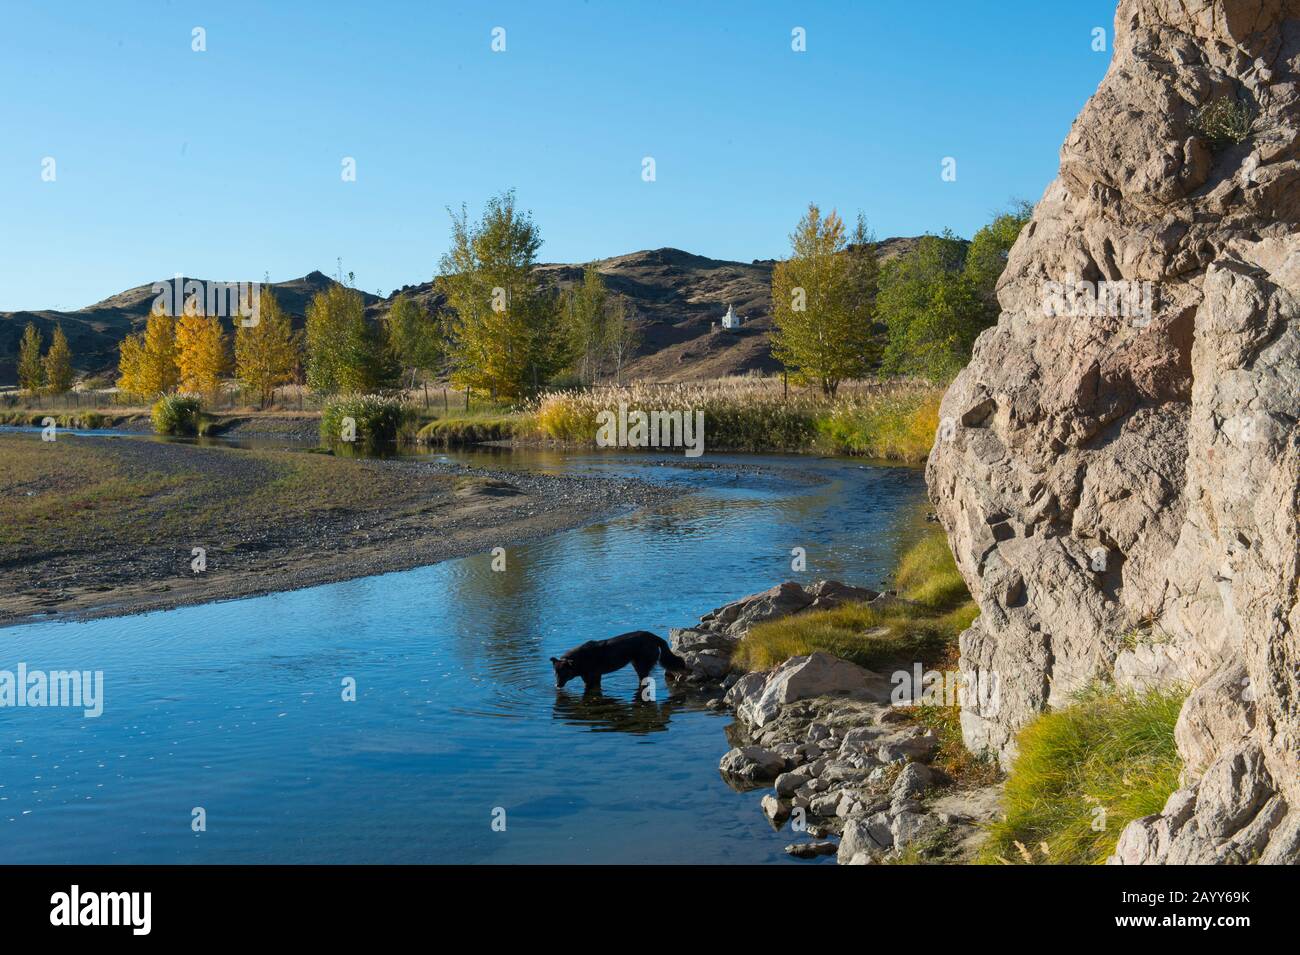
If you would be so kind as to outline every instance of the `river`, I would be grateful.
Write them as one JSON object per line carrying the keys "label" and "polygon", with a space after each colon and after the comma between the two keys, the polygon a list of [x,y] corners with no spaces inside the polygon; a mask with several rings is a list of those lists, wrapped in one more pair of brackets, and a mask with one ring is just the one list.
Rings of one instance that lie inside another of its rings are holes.
{"label": "river", "polygon": [[[516,451],[446,455],[469,463],[636,476],[683,489],[668,505],[620,516],[508,550],[503,572],[486,553],[416,569],[290,592],[118,618],[27,624],[0,629],[0,669],[103,670],[104,710],[97,719],[63,708],[0,708],[0,863],[784,863],[791,833],[771,831],[757,805],[763,792],[735,793],[716,771],[730,717],[660,687],[657,701],[639,701],[631,668],[605,678],[602,697],[584,700],[579,682],[557,692],[547,658],[584,641],[630,630],[687,626],[712,608],[786,579],[808,581],[828,577],[877,588],[921,528],[924,479],[918,469],[805,457],[708,455],[702,468],[677,457]],[[807,571],[790,571],[794,547],[806,548]]]}

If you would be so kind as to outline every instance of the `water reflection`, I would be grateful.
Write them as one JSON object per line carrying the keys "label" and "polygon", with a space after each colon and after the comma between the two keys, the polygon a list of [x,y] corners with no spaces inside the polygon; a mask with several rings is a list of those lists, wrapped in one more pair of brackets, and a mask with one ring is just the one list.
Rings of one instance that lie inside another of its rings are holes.
{"label": "water reflection", "polygon": [[557,691],[553,714],[555,718],[571,725],[588,727],[592,732],[614,732],[640,735],[666,731],[674,711],[682,707],[683,699],[671,697],[662,701],[644,699],[639,687],[628,698],[609,696],[598,690],[590,690],[577,694],[562,690]]}

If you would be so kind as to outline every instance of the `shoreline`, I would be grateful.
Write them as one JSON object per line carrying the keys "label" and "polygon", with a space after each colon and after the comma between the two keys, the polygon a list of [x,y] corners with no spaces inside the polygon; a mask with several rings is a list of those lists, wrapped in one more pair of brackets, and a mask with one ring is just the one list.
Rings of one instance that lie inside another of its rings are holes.
{"label": "shoreline", "polygon": [[[93,438],[59,440],[56,461],[46,461],[33,439],[2,435],[0,445],[7,454],[27,441],[26,460],[15,459],[17,474],[0,479],[0,488],[10,500],[5,518],[21,517],[0,547],[5,586],[0,593],[0,628],[52,621],[75,621],[135,614],[293,590],[415,568],[529,542],[675,498],[682,492],[631,479],[507,472],[435,461],[344,459],[292,450],[257,451],[146,441],[89,443]],[[90,490],[55,477],[71,461],[83,472],[109,468],[109,478]],[[192,571],[192,547],[204,546],[204,571]]]}
{"label": "shoreline", "polygon": [[899,699],[896,674],[911,663],[902,658],[868,669],[821,650],[794,656],[763,670],[734,669],[733,653],[758,623],[804,614],[816,615],[852,602],[886,606],[900,600],[894,595],[823,579],[808,586],[789,581],[719,606],[692,625],[670,629],[669,644],[683,659],[687,670],[679,679],[687,691],[706,696],[708,709],[728,713],[733,720],[724,729],[728,747],[717,766],[724,782],[737,793],[764,793],[757,807],[775,832],[789,831],[788,856],[806,861],[834,855],[838,864],[927,863],[969,863],[976,860],[990,824],[999,812],[1005,783],[998,772],[946,772],[939,766],[945,745],[944,735],[918,716],[927,706],[915,692]]}

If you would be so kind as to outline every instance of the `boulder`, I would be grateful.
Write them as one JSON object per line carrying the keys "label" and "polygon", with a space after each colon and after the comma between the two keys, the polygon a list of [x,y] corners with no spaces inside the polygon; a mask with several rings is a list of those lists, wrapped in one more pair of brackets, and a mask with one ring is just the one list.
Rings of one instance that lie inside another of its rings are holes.
{"label": "boulder", "polygon": [[786,582],[761,592],[747,596],[715,609],[704,616],[695,630],[710,632],[734,639],[739,638],[755,624],[809,610],[829,609],[847,602],[868,602],[879,596],[877,591],[843,584],[837,581],[821,580],[805,588],[796,582]]}
{"label": "boulder", "polygon": [[778,775],[774,783],[775,793],[780,797],[789,797],[812,780],[811,775],[803,770],[796,770]]}
{"label": "boulder", "polygon": [[835,842],[828,841],[816,841],[786,845],[785,852],[797,858],[813,858],[836,853],[838,848]]}
{"label": "boulder", "polygon": [[792,805],[789,801],[780,799],[768,793],[761,799],[761,808],[774,828],[779,829],[790,816],[792,809]]}
{"label": "boulder", "polygon": [[937,817],[931,813],[912,811],[902,811],[891,814],[890,830],[895,849],[902,849],[915,842],[922,842],[938,833],[943,827]]}
{"label": "boulder", "polygon": [[939,738],[934,733],[926,733],[918,736],[907,736],[889,739],[881,743],[876,752],[876,756],[882,764],[903,761],[907,762],[919,760],[924,761],[931,757],[939,745]]}
{"label": "boulder", "polygon": [[867,816],[857,816],[846,821],[838,850],[837,861],[843,864],[849,863],[859,853],[872,857],[893,848],[894,839],[891,827],[891,819],[887,813],[882,812]]}
{"label": "boulder", "polygon": [[805,588],[805,594],[812,598],[811,602],[804,608],[803,612],[831,609],[845,603],[860,602],[873,604],[882,594],[874,590],[846,585],[837,581],[823,580]]}
{"label": "boulder", "polygon": [[669,632],[669,642],[674,652],[681,654],[706,650],[718,650],[729,651],[735,647],[736,639],[725,634],[707,630],[672,628]]}
{"label": "boulder", "polygon": [[802,699],[831,694],[850,693],[882,702],[888,699],[889,683],[884,677],[823,652],[816,652],[805,656],[794,657],[767,672],[761,681],[748,679],[759,674],[751,674],[736,684],[728,694],[728,701],[734,706],[739,719],[755,727],[761,727],[776,717],[783,705]]}
{"label": "boulder", "polygon": [[701,618],[700,628],[728,634],[739,637],[756,623],[789,615],[807,607],[813,600],[798,583],[786,582],[759,593],[750,595],[716,609]]}
{"label": "boulder", "polygon": [[809,811],[815,815],[825,817],[835,815],[843,793],[837,789],[830,789],[813,796],[809,802]]}
{"label": "boulder", "polygon": [[720,771],[728,781],[745,783],[751,785],[775,779],[786,767],[784,758],[774,752],[757,746],[730,749],[722,758],[719,767]]}
{"label": "boulder", "polygon": [[906,765],[899,774],[890,790],[891,798],[896,800],[903,799],[910,800],[917,799],[933,786],[947,782],[947,776],[941,771],[920,763],[913,762]]}

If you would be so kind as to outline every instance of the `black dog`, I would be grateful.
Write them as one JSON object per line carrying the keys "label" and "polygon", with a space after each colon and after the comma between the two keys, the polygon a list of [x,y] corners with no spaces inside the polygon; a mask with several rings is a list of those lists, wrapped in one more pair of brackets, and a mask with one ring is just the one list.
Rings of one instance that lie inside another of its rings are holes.
{"label": "black dog", "polygon": [[643,681],[657,662],[662,662],[665,671],[680,671],[686,668],[685,660],[673,654],[666,640],[646,631],[635,631],[599,641],[589,641],[564,653],[560,658],[550,657],[554,668],[557,688],[561,688],[571,679],[581,676],[588,690],[600,689],[601,675],[616,671],[631,663],[634,667],[639,681]]}

